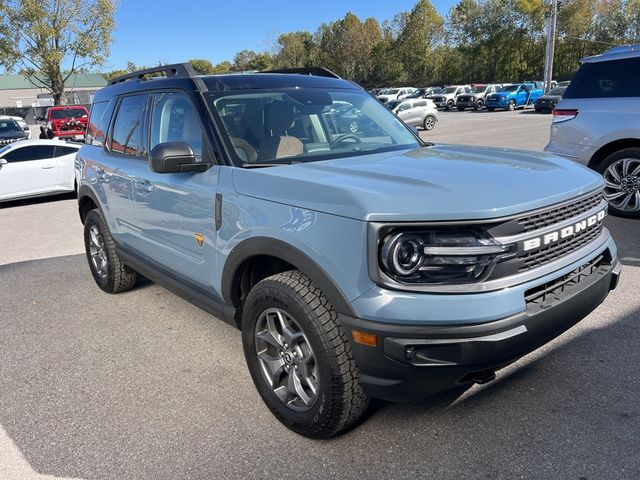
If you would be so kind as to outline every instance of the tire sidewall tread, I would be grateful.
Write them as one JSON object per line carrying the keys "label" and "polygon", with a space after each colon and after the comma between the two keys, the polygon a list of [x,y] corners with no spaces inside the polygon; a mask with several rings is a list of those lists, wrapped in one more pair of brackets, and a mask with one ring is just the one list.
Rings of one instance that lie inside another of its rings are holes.
{"label": "tire sidewall tread", "polygon": [[[274,416],[287,427],[300,434],[313,438],[325,438],[334,436],[357,422],[367,408],[368,400],[358,380],[359,374],[348,340],[337,319],[337,314],[319,288],[299,271],[289,271],[274,275],[258,283],[248,295],[243,312],[243,346],[248,367],[257,390]],[[255,324],[261,312],[271,307],[278,307],[290,314],[302,329],[313,351],[318,365],[319,385],[318,398],[308,411],[299,412],[286,407],[263,378],[255,350]]]}

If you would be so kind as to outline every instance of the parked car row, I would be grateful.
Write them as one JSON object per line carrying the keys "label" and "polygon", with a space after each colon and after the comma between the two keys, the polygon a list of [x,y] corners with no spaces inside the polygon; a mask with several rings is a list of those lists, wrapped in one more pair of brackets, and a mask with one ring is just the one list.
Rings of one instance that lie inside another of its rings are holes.
{"label": "parked car row", "polygon": [[[533,106],[536,111],[550,113],[561,97],[569,82],[553,83],[554,89],[544,96],[544,82],[538,81],[525,81],[514,84],[487,84],[453,85],[443,87],[426,87],[418,89],[410,87],[387,89],[374,89],[369,92],[383,103],[405,99],[417,99],[426,98],[433,101],[436,109],[464,111],[468,109],[481,110],[485,108],[491,112],[498,109],[511,110]],[[398,103],[391,110],[397,110]]]}

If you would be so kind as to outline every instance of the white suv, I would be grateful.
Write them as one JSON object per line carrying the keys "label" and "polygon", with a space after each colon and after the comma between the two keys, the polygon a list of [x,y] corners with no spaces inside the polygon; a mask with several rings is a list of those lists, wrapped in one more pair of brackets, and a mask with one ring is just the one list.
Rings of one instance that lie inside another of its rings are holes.
{"label": "white suv", "polygon": [[625,217],[640,218],[640,44],[613,48],[602,54],[582,59],[582,64],[554,111],[549,144],[545,147],[546,151],[573,159],[603,174],[606,182],[605,195],[612,213]]}
{"label": "white suv", "polygon": [[470,93],[472,89],[470,85],[453,85],[445,87],[445,88],[437,94],[428,96],[428,98],[432,100],[438,108],[443,108],[449,110],[453,109],[455,106],[457,98],[460,94]]}
{"label": "white suv", "polygon": [[394,88],[385,90],[376,97],[383,103],[393,100],[399,100],[405,98],[410,95],[414,93],[417,89],[413,87],[406,87],[402,88]]}

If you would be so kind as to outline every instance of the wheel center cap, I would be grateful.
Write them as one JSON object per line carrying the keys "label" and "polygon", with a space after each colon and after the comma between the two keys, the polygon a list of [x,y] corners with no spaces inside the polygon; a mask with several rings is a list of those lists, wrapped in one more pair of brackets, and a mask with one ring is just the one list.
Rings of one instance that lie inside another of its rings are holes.
{"label": "wheel center cap", "polygon": [[284,361],[288,364],[291,364],[293,361],[293,357],[291,353],[290,352],[286,352],[283,357]]}
{"label": "wheel center cap", "polygon": [[635,176],[628,176],[621,179],[620,185],[623,190],[628,193],[632,193],[635,191],[640,189],[640,178],[634,175]]}

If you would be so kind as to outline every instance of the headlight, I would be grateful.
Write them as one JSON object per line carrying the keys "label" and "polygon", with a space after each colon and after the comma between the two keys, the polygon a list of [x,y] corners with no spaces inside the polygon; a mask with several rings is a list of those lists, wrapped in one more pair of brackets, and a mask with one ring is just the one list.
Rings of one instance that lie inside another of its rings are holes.
{"label": "headlight", "polygon": [[470,98],[470,102],[471,100],[472,102],[476,100],[475,96],[471,96]]}
{"label": "headlight", "polygon": [[473,228],[463,229],[447,229],[443,228],[418,231],[390,231],[378,242],[378,261],[381,272],[396,282],[404,284],[457,284],[483,281],[489,276],[498,261],[511,255],[514,247],[501,245],[483,230]]}

